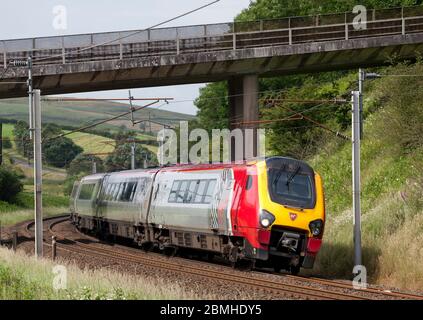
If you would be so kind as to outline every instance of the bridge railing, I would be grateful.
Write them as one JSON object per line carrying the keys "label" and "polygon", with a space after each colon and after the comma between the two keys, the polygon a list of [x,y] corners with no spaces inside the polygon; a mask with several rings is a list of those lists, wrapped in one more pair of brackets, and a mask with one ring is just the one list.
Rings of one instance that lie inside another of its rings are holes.
{"label": "bridge railing", "polygon": [[41,65],[74,63],[92,61],[117,60],[147,57],[155,57],[193,53],[202,53],[263,47],[330,41],[343,40],[394,35],[404,35],[414,33],[423,32],[423,6],[409,7],[368,11],[367,29],[357,29],[353,20],[355,15],[351,13],[334,14],[243,22],[202,25],[182,27],[153,29],[146,31],[129,31],[49,37],[0,41],[0,67],[6,67],[11,60],[24,59],[31,55],[35,64]]}

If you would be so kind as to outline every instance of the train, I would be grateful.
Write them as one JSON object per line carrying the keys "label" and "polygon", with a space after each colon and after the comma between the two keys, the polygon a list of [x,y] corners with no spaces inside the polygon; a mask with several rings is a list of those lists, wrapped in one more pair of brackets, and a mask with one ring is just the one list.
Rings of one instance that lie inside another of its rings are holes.
{"label": "train", "polygon": [[286,270],[293,274],[298,274],[301,268],[312,268],[322,243],[325,221],[325,205],[322,178],[306,162],[286,157],[273,156],[265,158],[226,164],[191,164],[93,174],[84,177],[73,186],[70,203],[71,219],[79,230],[114,239],[124,238],[139,246],[169,253],[186,250],[190,250],[212,257],[218,255],[234,266],[244,263],[257,267],[272,268],[276,271]]}

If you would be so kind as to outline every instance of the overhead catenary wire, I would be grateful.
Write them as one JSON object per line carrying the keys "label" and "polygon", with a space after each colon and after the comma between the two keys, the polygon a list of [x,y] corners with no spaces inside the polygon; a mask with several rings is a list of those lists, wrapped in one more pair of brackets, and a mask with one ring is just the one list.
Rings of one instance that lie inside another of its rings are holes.
{"label": "overhead catenary wire", "polygon": [[[305,120],[310,122],[313,123],[319,127],[328,131],[345,140],[351,141],[351,138],[345,135],[338,131],[334,130],[327,126],[301,113],[301,117]],[[296,111],[288,107],[281,105],[280,104],[281,107],[286,109],[291,112],[295,112]]]}
{"label": "overhead catenary wire", "polygon": [[105,119],[97,122],[93,124],[88,125],[75,129],[65,133],[60,134],[54,137],[48,138],[47,137],[46,141],[53,140],[58,138],[63,137],[76,132],[83,131],[90,128],[109,122],[125,116],[133,112],[135,112],[141,110],[150,106],[160,101],[156,100],[146,105],[135,108],[132,110],[122,113],[119,114],[110,118]]}

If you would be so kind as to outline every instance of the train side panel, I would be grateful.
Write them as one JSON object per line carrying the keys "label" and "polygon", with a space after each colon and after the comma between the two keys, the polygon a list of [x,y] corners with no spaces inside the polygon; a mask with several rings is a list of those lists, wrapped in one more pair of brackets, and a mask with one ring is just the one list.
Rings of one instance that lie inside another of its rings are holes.
{"label": "train side panel", "polygon": [[99,197],[99,212],[98,217],[104,220],[111,221],[118,221],[134,225],[145,223],[147,214],[149,197],[150,191],[155,173],[154,172],[132,171],[124,173],[113,173],[105,177]]}
{"label": "train side panel", "polygon": [[203,171],[200,170],[196,171],[163,171],[158,173],[155,180],[148,222],[157,226],[171,230],[180,230],[207,233],[227,234],[230,227],[230,221],[228,221],[228,210],[230,199],[230,186],[231,174],[223,170],[209,170]]}

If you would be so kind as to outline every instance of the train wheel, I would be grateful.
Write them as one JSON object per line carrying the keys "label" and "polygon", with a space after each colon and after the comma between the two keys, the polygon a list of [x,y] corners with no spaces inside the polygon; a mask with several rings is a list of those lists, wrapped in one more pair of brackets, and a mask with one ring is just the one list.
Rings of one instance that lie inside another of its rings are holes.
{"label": "train wheel", "polygon": [[208,262],[212,262],[214,259],[215,254],[213,253],[207,253],[206,258],[206,259]]}
{"label": "train wheel", "polygon": [[298,275],[300,271],[300,267],[301,269],[300,265],[296,265],[298,266],[290,266],[290,270],[289,270],[292,275]]}
{"label": "train wheel", "polygon": [[275,264],[273,267],[275,273],[280,273],[280,272],[282,268],[283,267],[279,264]]}
{"label": "train wheel", "polygon": [[285,260],[281,259],[275,259],[273,262],[273,269],[275,273],[280,273],[282,269],[288,269],[287,262]]}
{"label": "train wheel", "polygon": [[245,264],[245,271],[253,271],[255,268],[255,260],[247,260]]}

